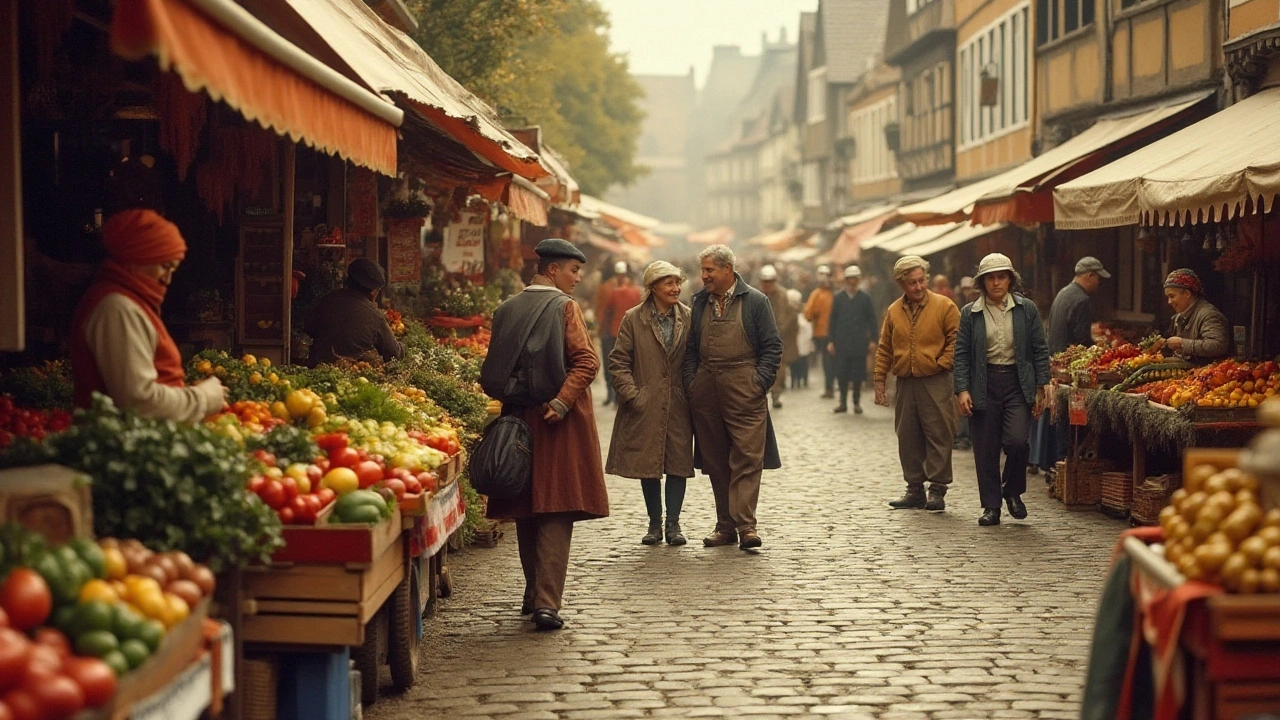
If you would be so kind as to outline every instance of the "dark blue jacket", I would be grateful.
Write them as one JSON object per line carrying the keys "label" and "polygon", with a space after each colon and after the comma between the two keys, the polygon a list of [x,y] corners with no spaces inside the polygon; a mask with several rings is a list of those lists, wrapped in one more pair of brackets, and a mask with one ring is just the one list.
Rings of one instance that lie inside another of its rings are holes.
{"label": "dark blue jacket", "polygon": [[[1050,383],[1049,353],[1041,318],[1035,303],[1015,293],[1013,311],[1015,363],[1020,386],[1029,406],[1035,404],[1037,388]],[[955,394],[969,391],[975,409],[984,410],[987,390],[987,340],[984,313],[973,311],[975,303],[970,303],[961,308],[959,329],[956,342],[954,369]]]}

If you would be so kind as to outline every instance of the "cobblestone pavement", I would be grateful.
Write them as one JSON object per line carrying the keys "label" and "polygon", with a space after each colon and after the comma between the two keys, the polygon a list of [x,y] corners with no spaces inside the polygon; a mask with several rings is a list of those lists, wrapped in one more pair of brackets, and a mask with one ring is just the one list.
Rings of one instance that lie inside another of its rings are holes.
{"label": "cobblestone pavement", "polygon": [[[764,548],[757,556],[729,547],[705,549],[699,541],[714,526],[713,500],[705,479],[691,480],[682,523],[692,543],[680,548],[640,545],[647,523],[638,482],[610,476],[611,517],[577,524],[560,633],[537,633],[519,614],[522,584],[512,527],[496,549],[470,549],[451,558],[455,593],[427,625],[419,682],[404,695],[387,695],[364,713],[367,720],[404,720],[428,717],[579,718],[788,716],[805,714],[844,718],[1076,718],[1097,596],[1120,523],[1095,513],[1071,513],[1049,497],[1039,476],[1029,477],[1028,519],[982,529],[971,453],[957,452],[946,514],[890,510],[885,503],[902,491],[890,410],[866,402],[866,415],[833,415],[818,388],[788,391],[783,409],[773,411],[785,468],[765,473],[758,514]],[[601,387],[595,391],[602,442],[608,442],[614,411],[600,406]]]}

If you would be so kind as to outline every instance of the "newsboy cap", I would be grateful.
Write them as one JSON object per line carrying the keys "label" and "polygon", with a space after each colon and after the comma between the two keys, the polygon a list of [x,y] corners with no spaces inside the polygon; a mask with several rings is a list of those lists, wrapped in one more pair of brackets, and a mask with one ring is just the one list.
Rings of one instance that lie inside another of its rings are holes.
{"label": "newsboy cap", "polygon": [[560,238],[548,238],[538,243],[534,252],[542,259],[575,259],[585,263],[587,259],[584,253],[570,242]]}
{"label": "newsboy cap", "polygon": [[1085,256],[1078,261],[1075,267],[1075,274],[1079,275],[1090,272],[1094,272],[1103,278],[1111,278],[1110,273],[1104,269],[1102,262],[1096,258],[1091,256]]}
{"label": "newsboy cap", "polygon": [[386,284],[386,277],[385,273],[380,265],[366,258],[357,258],[348,265],[347,275],[350,282],[369,292],[383,288]]}

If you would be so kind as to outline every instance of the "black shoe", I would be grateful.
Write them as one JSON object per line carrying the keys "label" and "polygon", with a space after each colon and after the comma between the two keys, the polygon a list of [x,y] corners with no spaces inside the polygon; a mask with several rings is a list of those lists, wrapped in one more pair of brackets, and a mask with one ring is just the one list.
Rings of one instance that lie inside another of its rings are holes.
{"label": "black shoe", "polygon": [[833,409],[833,413],[848,413],[848,407],[842,404]]}
{"label": "black shoe", "polygon": [[1010,496],[1005,499],[1010,515],[1016,519],[1023,519],[1027,517],[1027,509],[1019,496]]}
{"label": "black shoe", "polygon": [[981,526],[992,526],[1000,524],[1000,508],[986,508],[977,523]]}
{"label": "black shoe", "polygon": [[945,489],[940,491],[930,488],[924,509],[930,512],[941,512],[945,511]]}
{"label": "black shoe", "polygon": [[665,526],[665,536],[667,544],[673,546],[680,546],[687,544],[687,539],[682,532],[679,522],[668,520]]}
{"label": "black shoe", "polygon": [[922,509],[926,507],[927,502],[923,493],[915,494],[908,492],[901,498],[888,503],[893,509]]}
{"label": "black shoe", "polygon": [[863,414],[863,409],[859,402],[854,404],[854,410],[855,414]]}
{"label": "black shoe", "polygon": [[533,612],[532,620],[538,630],[543,631],[559,630],[564,627],[564,622],[555,610],[548,608],[540,608]]}
{"label": "black shoe", "polygon": [[663,538],[663,528],[661,522],[651,522],[647,532],[641,540],[642,544],[651,546],[659,544]]}

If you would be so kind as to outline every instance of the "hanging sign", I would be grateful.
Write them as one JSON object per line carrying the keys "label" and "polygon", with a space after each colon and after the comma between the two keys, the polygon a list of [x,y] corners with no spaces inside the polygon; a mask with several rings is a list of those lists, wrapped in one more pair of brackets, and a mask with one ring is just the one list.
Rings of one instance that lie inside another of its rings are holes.
{"label": "hanging sign", "polygon": [[421,218],[407,218],[405,219],[388,219],[383,222],[387,232],[388,283],[418,283],[421,279],[421,230],[425,221]]}
{"label": "hanging sign", "polygon": [[484,245],[487,222],[487,213],[475,212],[463,212],[458,221],[449,225],[445,230],[441,261],[446,272],[476,275],[484,272]]}

